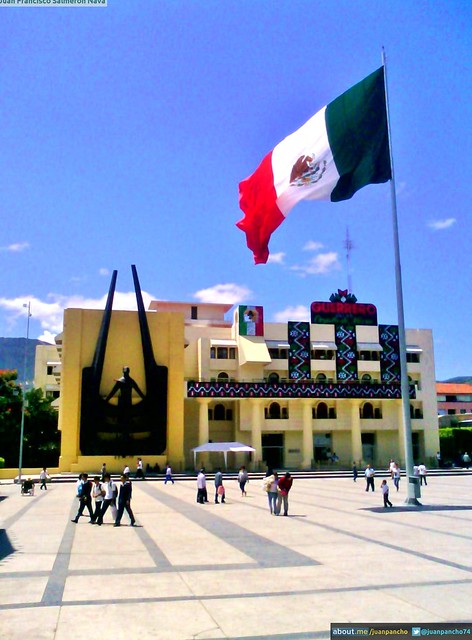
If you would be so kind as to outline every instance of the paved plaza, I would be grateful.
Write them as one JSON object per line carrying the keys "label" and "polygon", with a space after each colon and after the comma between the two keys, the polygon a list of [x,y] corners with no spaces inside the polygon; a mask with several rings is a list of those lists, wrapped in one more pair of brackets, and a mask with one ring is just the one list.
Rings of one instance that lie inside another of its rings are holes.
{"label": "paved plaza", "polygon": [[[398,494],[391,485],[392,509],[383,509],[379,478],[375,493],[366,493],[363,477],[355,483],[349,478],[295,479],[290,498],[290,517],[271,517],[260,479],[249,482],[247,497],[242,498],[236,481],[226,480],[227,504],[196,504],[196,484],[193,480],[164,485],[162,481],[133,481],[133,508],[139,527],[130,527],[125,513],[120,529],[113,527],[109,510],[102,527],[90,525],[86,516],[76,525],[70,521],[78,509],[74,483],[50,484],[47,492],[36,489],[35,497],[20,496],[18,487],[9,483],[0,485],[0,525],[4,554],[13,549],[0,564],[0,639],[5,640],[79,640],[92,638],[149,640],[234,639],[244,638],[290,640],[329,638],[330,622],[464,622],[472,619],[472,475],[430,476],[428,486],[423,489],[422,510],[403,506],[407,485],[403,477]],[[209,498],[213,497],[211,480]]]}

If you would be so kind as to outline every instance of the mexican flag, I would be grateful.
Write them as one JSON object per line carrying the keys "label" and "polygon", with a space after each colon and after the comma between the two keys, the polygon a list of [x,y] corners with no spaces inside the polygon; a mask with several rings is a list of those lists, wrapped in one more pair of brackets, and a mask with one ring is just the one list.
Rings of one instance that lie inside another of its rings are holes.
{"label": "mexican flag", "polygon": [[240,206],[245,215],[236,225],[246,233],[247,247],[253,251],[256,264],[267,262],[269,254],[268,244],[272,234],[299,200],[312,199],[339,201],[350,199],[356,191],[369,184],[387,182],[391,177],[391,170],[385,97],[384,68],[379,69],[341,95],[318,112],[299,129],[280,142],[263,160],[254,173],[239,184]]}

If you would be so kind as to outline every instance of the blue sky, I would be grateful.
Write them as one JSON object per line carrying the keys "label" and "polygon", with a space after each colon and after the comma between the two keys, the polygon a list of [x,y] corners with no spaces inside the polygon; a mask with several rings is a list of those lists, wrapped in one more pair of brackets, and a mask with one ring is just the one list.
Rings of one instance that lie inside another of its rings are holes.
{"label": "blue sky", "polygon": [[381,65],[381,46],[387,50],[393,152],[396,174],[406,327],[433,329],[437,380],[472,374],[470,233],[471,171],[471,73],[472,9],[469,1],[336,0],[332,2],[205,1],[108,0],[108,8],[0,8],[0,208],[2,222],[0,244],[0,336],[25,336],[26,324],[24,303],[31,301],[30,337],[50,338],[61,330],[63,308],[72,306],[103,307],[112,269],[118,269],[116,308],[128,308],[134,301],[130,264],[136,264],[146,299],[263,304],[266,321],[306,320],[312,300],[325,300],[348,281],[344,244],[347,227],[353,244],[351,259],[352,288],[359,301],[377,304],[380,323],[397,322],[390,194],[390,185],[371,185],[344,203],[305,202],[298,205],[271,238],[271,263],[255,266],[243,234],[234,224],[243,216],[238,206],[238,183],[254,171],[264,155],[323,106]]}

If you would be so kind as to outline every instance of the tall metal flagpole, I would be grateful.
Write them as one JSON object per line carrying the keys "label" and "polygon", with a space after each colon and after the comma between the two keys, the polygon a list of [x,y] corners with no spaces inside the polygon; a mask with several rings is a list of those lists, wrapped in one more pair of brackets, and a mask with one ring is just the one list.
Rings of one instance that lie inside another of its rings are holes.
{"label": "tall metal flagpole", "polygon": [[23,387],[21,418],[20,433],[19,456],[19,465],[18,482],[21,488],[22,476],[23,448],[26,401],[26,388],[27,366],[27,355],[29,336],[29,326],[31,314],[31,303],[29,302],[22,306],[27,307],[27,322],[26,339],[24,353]]}
{"label": "tall metal flagpole", "polygon": [[413,473],[414,462],[413,458],[412,435],[410,411],[409,386],[406,355],[406,337],[404,315],[402,280],[397,209],[395,179],[390,124],[386,56],[384,47],[382,50],[382,63],[384,67],[385,83],[385,92],[391,171],[391,196],[395,262],[395,271],[397,306],[399,339],[402,407],[403,419],[406,474],[408,482],[406,504],[421,505],[417,499],[420,495],[419,478],[414,478]]}

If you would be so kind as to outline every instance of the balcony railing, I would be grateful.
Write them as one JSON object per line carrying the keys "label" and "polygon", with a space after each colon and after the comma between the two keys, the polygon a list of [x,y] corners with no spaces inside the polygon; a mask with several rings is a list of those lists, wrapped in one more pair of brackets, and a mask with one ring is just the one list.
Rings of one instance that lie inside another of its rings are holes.
{"label": "balcony railing", "polygon": [[[269,382],[265,381],[202,381],[188,380],[187,385],[187,398],[207,397],[229,398],[293,398],[358,399],[372,400],[379,399],[401,399],[401,388],[400,383],[344,382],[290,381]],[[415,399],[415,385],[409,385],[410,399]]]}

